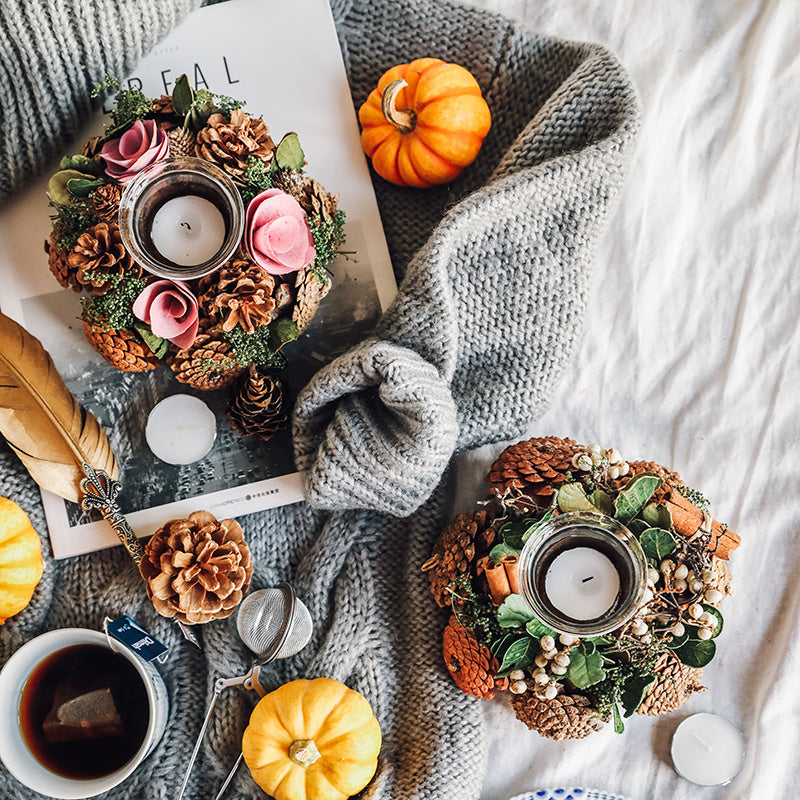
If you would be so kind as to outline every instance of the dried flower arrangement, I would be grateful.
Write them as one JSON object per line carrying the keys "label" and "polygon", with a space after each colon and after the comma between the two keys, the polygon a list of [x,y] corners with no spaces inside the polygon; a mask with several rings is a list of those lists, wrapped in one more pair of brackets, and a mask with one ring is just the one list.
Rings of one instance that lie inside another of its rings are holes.
{"label": "dried flower arrangement", "polygon": [[[191,88],[185,75],[177,80],[172,94],[150,99],[137,89],[123,89],[110,77],[99,89],[116,90],[113,114],[103,136],[89,140],[79,155],[65,156],[49,183],[49,198],[54,210],[52,233],[45,245],[51,271],[63,287],[86,293],[81,299],[84,334],[97,351],[116,369],[133,372],[153,370],[164,361],[179,381],[199,390],[231,390],[228,414],[238,432],[267,440],[288,424],[288,399],[280,371],[287,363],[282,347],[306,330],[331,285],[327,269],[344,241],[344,212],[337,208],[337,197],[303,172],[304,158],[296,133],[288,133],[276,146],[263,119],[248,115],[239,100]],[[194,157],[221,167],[234,182],[247,209],[244,234],[236,253],[213,274],[189,282],[158,279],[135,261],[123,243],[118,222],[119,204],[125,187],[141,171],[167,157]],[[276,250],[270,243],[279,232],[282,238]]]}
{"label": "dried flower arrangement", "polygon": [[[613,718],[615,731],[623,731],[623,718],[635,714],[660,715],[675,710],[701,688],[702,669],[713,659],[724,620],[718,606],[730,591],[731,578],[725,562],[741,540],[734,532],[711,518],[703,495],[686,487],[677,473],[649,461],[624,462],[615,449],[579,445],[570,439],[547,437],[520,442],[507,448],[494,462],[487,477],[491,498],[478,510],[456,516],[443,530],[424,568],[437,605],[453,609],[443,635],[443,653],[447,669],[463,692],[489,698],[497,691],[509,691],[517,718],[542,735],[556,740],[585,737]],[[634,617],[608,635],[584,638],[556,632],[537,619],[520,592],[519,555],[529,537],[554,516],[573,511],[596,512],[617,518],[636,536],[648,561],[647,589]]]}

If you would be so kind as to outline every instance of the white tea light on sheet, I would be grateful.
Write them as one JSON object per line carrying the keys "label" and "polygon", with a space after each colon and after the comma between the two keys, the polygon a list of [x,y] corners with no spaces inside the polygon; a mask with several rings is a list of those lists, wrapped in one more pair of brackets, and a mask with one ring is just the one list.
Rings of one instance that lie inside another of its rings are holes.
{"label": "white tea light on sheet", "polygon": [[738,728],[725,718],[711,713],[699,713],[685,719],[677,728],[673,737],[671,751],[674,766],[679,775],[692,782],[703,786],[722,785],[729,783],[741,768],[744,756],[744,743],[742,735]]}
{"label": "white tea light on sheet", "polygon": [[146,441],[153,454],[166,463],[177,465],[187,465],[202,459],[211,449],[216,438],[216,419],[214,414],[201,399],[187,394],[177,394],[166,398],[157,404],[149,414],[145,432]]}

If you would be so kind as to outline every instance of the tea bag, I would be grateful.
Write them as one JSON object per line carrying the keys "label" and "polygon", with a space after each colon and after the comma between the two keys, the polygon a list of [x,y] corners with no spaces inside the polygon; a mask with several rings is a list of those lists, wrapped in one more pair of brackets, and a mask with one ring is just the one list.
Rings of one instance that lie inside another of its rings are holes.
{"label": "tea bag", "polygon": [[53,705],[43,723],[43,731],[48,741],[52,743],[120,736],[125,734],[125,728],[110,688],[104,688],[78,694],[65,682],[60,685],[55,694]]}

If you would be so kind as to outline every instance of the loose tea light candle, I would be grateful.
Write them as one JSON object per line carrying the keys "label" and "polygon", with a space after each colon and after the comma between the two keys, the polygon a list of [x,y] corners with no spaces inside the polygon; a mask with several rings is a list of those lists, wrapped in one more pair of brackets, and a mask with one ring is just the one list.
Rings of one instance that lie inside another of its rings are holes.
{"label": "loose tea light candle", "polygon": [[147,443],[154,455],[166,463],[177,465],[191,464],[203,458],[212,449],[216,436],[216,419],[214,414],[201,399],[187,394],[176,394],[164,399],[153,408],[148,417],[145,433]]}
{"label": "loose tea light candle", "polygon": [[744,742],[741,732],[729,721],[721,716],[709,713],[699,713],[685,719],[677,728],[672,740],[671,753],[675,770],[684,778],[696,784],[707,786],[726,784],[732,780],[741,768],[744,756]]}
{"label": "loose tea light candle", "polygon": [[577,620],[587,620],[599,618],[614,606],[620,590],[620,575],[610,558],[592,547],[576,547],[565,551],[554,558],[545,575],[545,593],[553,606],[567,616]]}
{"label": "loose tea light candle", "polygon": [[150,234],[154,247],[164,258],[181,266],[195,266],[207,262],[217,254],[223,245],[226,234],[225,220],[216,206],[205,198],[192,195],[186,195],[167,200],[155,213]]}

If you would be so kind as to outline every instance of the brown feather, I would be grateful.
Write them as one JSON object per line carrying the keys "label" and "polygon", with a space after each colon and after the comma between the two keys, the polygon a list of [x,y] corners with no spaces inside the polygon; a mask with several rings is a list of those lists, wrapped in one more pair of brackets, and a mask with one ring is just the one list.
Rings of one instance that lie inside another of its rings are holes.
{"label": "brown feather", "polygon": [[0,312],[0,432],[7,440],[35,481],[42,487],[68,500],[79,502],[81,496],[80,481],[84,476],[82,466],[84,462],[116,479],[118,475],[117,463],[104,431],[96,418],[80,406],[59,375],[49,354],[38,340],[17,323]]}

